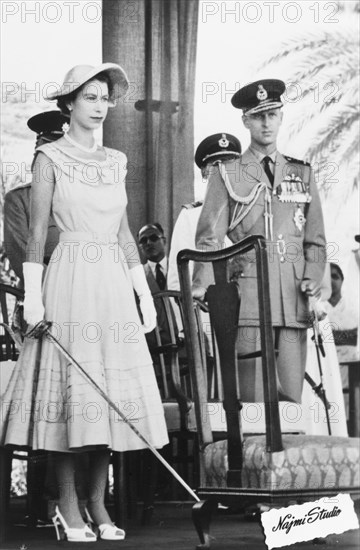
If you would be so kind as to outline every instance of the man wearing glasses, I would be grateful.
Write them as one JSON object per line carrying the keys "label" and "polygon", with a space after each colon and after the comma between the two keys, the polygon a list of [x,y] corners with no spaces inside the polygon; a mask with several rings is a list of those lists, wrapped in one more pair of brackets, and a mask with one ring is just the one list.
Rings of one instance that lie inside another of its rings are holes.
{"label": "man wearing glasses", "polygon": [[[144,268],[148,284],[152,294],[167,289],[167,280],[168,260],[165,248],[166,240],[162,226],[158,223],[151,223],[144,226],[138,231],[138,242],[142,256],[146,261]],[[171,340],[168,321],[164,306],[161,300],[154,300],[157,315],[157,324],[161,334],[162,343],[169,343]],[[157,346],[155,330],[146,335],[147,340],[150,350]],[[174,318],[173,322],[176,325]]]}
{"label": "man wearing glasses", "polygon": [[161,290],[165,290],[167,286],[166,281],[168,261],[165,248],[166,240],[162,226],[158,223],[144,225],[138,232],[138,241],[142,255],[146,261],[144,267],[148,284],[150,289],[153,294]]}

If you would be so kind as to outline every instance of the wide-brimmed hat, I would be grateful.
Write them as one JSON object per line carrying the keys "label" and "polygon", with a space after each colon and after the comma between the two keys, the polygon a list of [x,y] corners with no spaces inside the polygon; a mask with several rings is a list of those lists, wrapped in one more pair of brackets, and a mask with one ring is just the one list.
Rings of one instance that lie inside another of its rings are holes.
{"label": "wide-brimmed hat", "polygon": [[107,73],[112,84],[113,89],[112,98],[116,99],[125,94],[129,86],[128,78],[121,66],[114,63],[104,63],[96,67],[89,65],[78,65],[69,70],[65,76],[64,81],[60,88],[46,95],[44,99],[55,100],[72,93],[88,81],[93,79],[100,73]]}
{"label": "wide-brimmed hat", "polygon": [[206,137],[198,146],[195,153],[195,162],[199,168],[205,165],[209,162],[213,162],[219,159],[223,159],[236,157],[240,157],[241,151],[241,145],[239,140],[234,135],[227,133],[218,133]]}

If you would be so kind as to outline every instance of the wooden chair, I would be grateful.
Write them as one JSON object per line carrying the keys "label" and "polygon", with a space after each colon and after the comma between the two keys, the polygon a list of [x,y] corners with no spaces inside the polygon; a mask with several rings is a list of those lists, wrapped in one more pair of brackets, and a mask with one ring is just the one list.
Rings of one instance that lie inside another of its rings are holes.
{"label": "wooden chair", "polygon": [[[198,492],[201,502],[194,505],[193,520],[200,539],[199,548],[210,548],[209,528],[212,514],[219,503],[243,507],[261,503],[286,505],[290,501],[309,501],[346,492],[357,498],[360,494],[360,489],[356,480],[359,457],[359,440],[354,438],[343,438],[327,436],[285,435],[281,433],[270,303],[266,242],[262,236],[251,236],[229,248],[211,253],[185,250],[178,254],[178,263],[185,315],[185,339],[188,344],[187,352],[193,387],[193,396],[198,429],[199,447],[200,481]],[[256,258],[264,397],[266,428],[265,435],[243,437],[240,412],[242,405],[239,398],[236,345],[240,302],[239,292],[236,283],[228,283],[228,260],[242,254],[246,254],[254,250]],[[215,442],[208,416],[204,414],[203,404],[207,400],[206,387],[192,302],[191,285],[188,266],[190,260],[212,263],[215,281],[207,290],[208,303],[219,350],[224,396],[223,404],[225,409],[228,430],[225,439]],[[346,463],[346,476],[338,458],[340,452]]]}
{"label": "wooden chair", "polygon": [[348,382],[347,387],[343,389],[343,393],[348,395],[348,402],[349,406],[348,417],[348,432],[350,436],[360,437],[360,361],[358,355],[357,340],[358,342],[358,327],[350,330],[333,330],[334,342],[338,350],[343,348],[346,352],[340,354],[343,359],[340,363],[341,366],[347,368]]}
{"label": "wooden chair", "polygon": [[[23,292],[16,288],[6,284],[0,283],[0,299],[1,315],[0,322],[6,326],[10,326],[13,312],[17,300],[23,299]],[[5,327],[1,325],[0,334],[0,361],[2,362],[16,360],[19,352],[11,335]]]}
{"label": "wooden chair", "polygon": [[[21,454],[6,448],[0,447],[0,507],[1,511],[0,518],[0,541],[4,540],[7,521],[7,514],[9,506],[12,464],[12,459],[26,460],[28,464],[27,481],[27,518],[30,525],[36,523],[37,517],[37,512],[39,508],[40,491],[35,479],[36,477],[35,471],[43,458],[36,452],[30,452],[26,454]],[[23,299],[23,292],[9,285],[0,283],[0,288],[1,324],[0,331],[0,359],[2,371],[0,377],[2,382],[0,390],[0,395],[5,389],[5,381],[8,377],[4,371],[10,367],[7,362],[16,361],[19,353],[12,336],[4,326],[10,327],[12,322],[12,317],[16,301]]]}
{"label": "wooden chair", "polygon": [[[194,450],[197,444],[196,424],[192,397],[191,383],[184,340],[179,334],[174,308],[178,308],[179,316],[183,316],[182,309],[181,296],[179,292],[164,290],[153,295],[154,300],[157,311],[161,311],[162,315],[158,317],[158,324],[148,340],[149,348],[153,361],[156,376],[163,404],[170,442],[162,451],[164,458],[171,463],[182,477],[190,484],[194,484],[198,475],[197,454]],[[156,491],[163,471],[163,479],[167,482],[163,497],[172,500],[180,500],[186,497],[184,491],[178,484],[164,469],[159,470],[157,459],[148,451],[144,451],[146,458],[143,463],[143,476],[146,477],[142,523],[147,523],[152,516]],[[208,309],[199,300],[194,303],[198,327],[201,319],[201,311]],[[205,349],[205,344],[203,332],[198,330],[201,339],[200,346],[203,354]],[[162,320],[160,325],[159,318]]]}

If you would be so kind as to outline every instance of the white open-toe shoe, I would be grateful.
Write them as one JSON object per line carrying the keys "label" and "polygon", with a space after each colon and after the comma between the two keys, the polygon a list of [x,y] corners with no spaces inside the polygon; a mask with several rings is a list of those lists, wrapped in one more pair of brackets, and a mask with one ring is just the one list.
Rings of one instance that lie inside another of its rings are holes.
{"label": "white open-toe shoe", "polygon": [[[99,538],[103,540],[125,540],[125,531],[119,528],[113,524],[104,523],[97,526],[99,533]],[[86,507],[85,509],[86,517],[88,522],[92,525],[96,525],[89,513]]]}
{"label": "white open-toe shoe", "polygon": [[57,505],[55,509],[55,514],[52,518],[53,523],[56,531],[57,540],[61,540],[66,539],[71,542],[93,542],[97,540],[97,538],[95,534],[87,524],[82,528],[73,528],[69,527],[64,518],[60,512]]}

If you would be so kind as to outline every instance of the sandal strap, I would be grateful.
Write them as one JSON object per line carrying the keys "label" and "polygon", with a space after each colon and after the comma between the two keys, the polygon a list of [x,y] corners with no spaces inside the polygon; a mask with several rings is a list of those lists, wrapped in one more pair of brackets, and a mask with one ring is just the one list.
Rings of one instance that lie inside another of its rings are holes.
{"label": "sandal strap", "polygon": [[108,536],[112,535],[113,536],[121,536],[125,537],[125,532],[124,530],[117,527],[117,526],[113,524],[109,524],[103,523],[105,524],[101,524],[98,526],[99,532],[101,537],[105,535]]}

